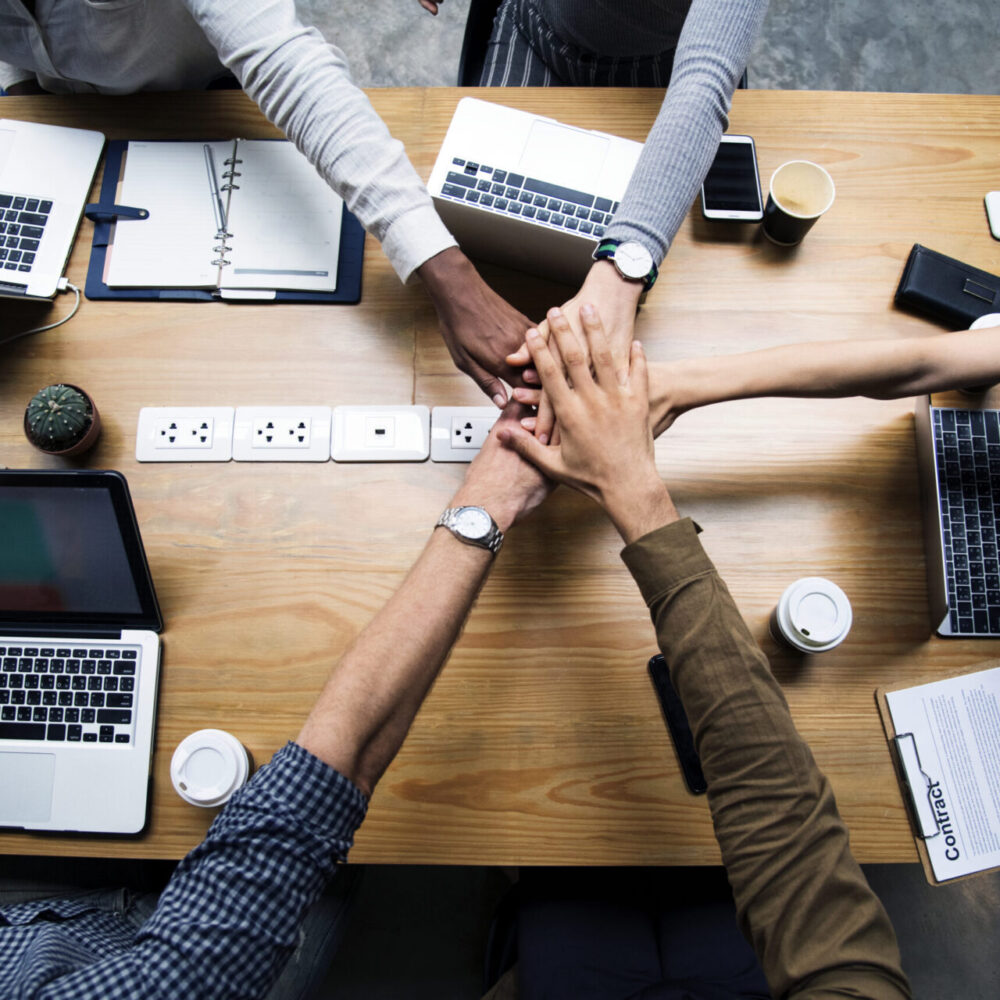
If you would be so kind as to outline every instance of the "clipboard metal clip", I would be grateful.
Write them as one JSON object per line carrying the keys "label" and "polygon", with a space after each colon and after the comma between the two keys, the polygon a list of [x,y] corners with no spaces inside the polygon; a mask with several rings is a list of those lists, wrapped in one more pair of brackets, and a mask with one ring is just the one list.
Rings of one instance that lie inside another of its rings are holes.
{"label": "clipboard metal clip", "polygon": [[896,750],[911,810],[918,835],[924,841],[939,835],[941,831],[937,811],[932,802],[932,789],[938,786],[922,767],[915,738],[911,731],[894,736],[891,741]]}

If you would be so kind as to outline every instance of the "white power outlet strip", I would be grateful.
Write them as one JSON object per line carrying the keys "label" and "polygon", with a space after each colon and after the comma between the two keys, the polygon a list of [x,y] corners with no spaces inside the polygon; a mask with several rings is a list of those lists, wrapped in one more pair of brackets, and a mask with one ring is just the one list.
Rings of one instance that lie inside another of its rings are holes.
{"label": "white power outlet strip", "polygon": [[426,405],[410,406],[337,406],[333,412],[333,432],[332,457],[336,462],[425,461],[429,453],[429,434],[430,412]]}
{"label": "white power outlet strip", "polygon": [[236,408],[233,438],[233,458],[237,461],[263,461],[324,462],[330,460],[332,409],[324,406],[256,406]]}
{"label": "white power outlet strip", "polygon": [[232,458],[232,447],[234,411],[233,407],[147,407],[140,410],[136,438],[136,459],[141,462],[225,462]]}
{"label": "white power outlet strip", "polygon": [[431,435],[431,459],[438,462],[471,462],[480,449],[490,430],[501,413],[496,407],[435,407],[432,412]]}

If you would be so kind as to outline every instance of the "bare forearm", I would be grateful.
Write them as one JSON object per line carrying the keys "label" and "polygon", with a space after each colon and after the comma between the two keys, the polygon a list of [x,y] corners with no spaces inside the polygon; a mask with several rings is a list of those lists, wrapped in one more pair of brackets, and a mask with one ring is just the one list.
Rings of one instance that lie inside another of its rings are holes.
{"label": "bare forearm", "polygon": [[657,432],[666,428],[677,416],[691,409],[726,400],[767,396],[832,397],[863,395],[875,398],[895,398],[968,385],[1000,382],[1000,330],[990,329],[900,340],[836,341],[789,345],[742,354],[689,359],[650,367],[651,409]]}
{"label": "bare forearm", "polygon": [[368,795],[402,744],[411,723],[456,640],[474,600],[490,568],[492,557],[487,551],[460,543],[447,529],[437,529],[399,590],[366,628],[336,666],[296,742],[345,775]]}

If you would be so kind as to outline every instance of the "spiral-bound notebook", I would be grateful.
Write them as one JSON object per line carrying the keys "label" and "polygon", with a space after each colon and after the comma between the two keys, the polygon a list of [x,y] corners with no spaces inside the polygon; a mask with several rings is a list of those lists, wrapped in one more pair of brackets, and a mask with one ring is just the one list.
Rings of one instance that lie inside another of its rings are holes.
{"label": "spiral-bound notebook", "polygon": [[207,142],[134,141],[110,145],[99,204],[88,206],[86,215],[95,222],[94,244],[86,289],[89,298],[170,298],[355,302],[359,299],[364,232],[339,198],[298,150],[286,140],[235,140]]}

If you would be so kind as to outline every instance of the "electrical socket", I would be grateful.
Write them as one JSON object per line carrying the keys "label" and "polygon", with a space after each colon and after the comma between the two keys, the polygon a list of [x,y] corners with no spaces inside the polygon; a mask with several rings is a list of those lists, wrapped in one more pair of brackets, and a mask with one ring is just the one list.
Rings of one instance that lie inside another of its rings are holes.
{"label": "electrical socket", "polygon": [[140,410],[136,438],[136,459],[142,462],[225,462],[232,458],[232,448],[234,409],[230,407],[145,407]]}
{"label": "electrical socket", "polygon": [[233,458],[237,461],[272,461],[323,462],[330,460],[332,409],[324,406],[248,406],[236,408],[233,438]]}
{"label": "electrical socket", "polygon": [[431,459],[438,462],[471,462],[481,447],[493,425],[501,413],[496,407],[435,407],[432,412],[431,433]]}
{"label": "electrical socket", "polygon": [[429,453],[429,435],[430,411],[425,405],[410,406],[337,406],[333,412],[333,431],[332,456],[336,462],[406,461],[417,462],[425,461]]}

